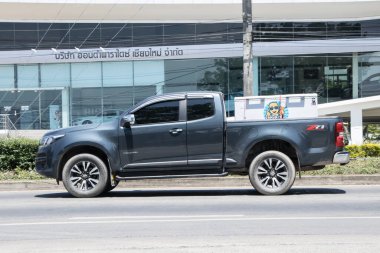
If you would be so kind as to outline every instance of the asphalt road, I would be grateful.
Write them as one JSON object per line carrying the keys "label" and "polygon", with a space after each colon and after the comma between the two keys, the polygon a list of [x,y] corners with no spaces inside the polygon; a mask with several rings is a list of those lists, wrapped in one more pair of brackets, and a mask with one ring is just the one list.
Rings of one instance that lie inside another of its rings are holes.
{"label": "asphalt road", "polygon": [[380,252],[380,186],[317,186],[313,187],[296,187],[284,196],[260,196],[252,188],[212,188],[160,189],[156,190],[148,189],[119,189],[102,197],[90,199],[76,199],[62,191],[16,191],[0,192],[0,253],[17,252],[139,252],[269,252],[277,251],[284,252]]}

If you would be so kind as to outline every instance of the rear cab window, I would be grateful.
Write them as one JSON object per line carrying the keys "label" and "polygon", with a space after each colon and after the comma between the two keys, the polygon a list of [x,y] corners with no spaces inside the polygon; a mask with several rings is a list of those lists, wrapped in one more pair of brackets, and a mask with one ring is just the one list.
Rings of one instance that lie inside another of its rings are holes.
{"label": "rear cab window", "polygon": [[187,101],[187,120],[189,121],[201,119],[210,117],[214,115],[215,113],[214,98],[188,98]]}

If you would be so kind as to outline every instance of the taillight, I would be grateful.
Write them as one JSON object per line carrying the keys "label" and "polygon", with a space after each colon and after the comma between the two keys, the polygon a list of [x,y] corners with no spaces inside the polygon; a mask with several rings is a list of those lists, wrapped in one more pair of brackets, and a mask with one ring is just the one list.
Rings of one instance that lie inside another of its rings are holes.
{"label": "taillight", "polygon": [[335,130],[336,142],[335,140],[336,147],[344,147],[344,129],[343,122],[337,122],[335,126]]}

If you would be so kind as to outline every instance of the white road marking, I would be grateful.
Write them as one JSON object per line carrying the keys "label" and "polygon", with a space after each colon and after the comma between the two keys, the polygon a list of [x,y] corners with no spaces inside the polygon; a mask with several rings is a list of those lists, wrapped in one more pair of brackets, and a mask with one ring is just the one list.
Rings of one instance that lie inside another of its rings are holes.
{"label": "white road marking", "polygon": [[84,217],[72,217],[68,219],[70,220],[94,220],[115,219],[166,219],[185,218],[217,218],[224,217],[222,218],[233,217],[243,217],[246,215],[241,214],[238,214],[234,215],[191,215],[187,216],[183,215],[179,216],[106,216],[102,217],[104,216],[95,217],[97,216],[92,217],[88,216]]}
{"label": "white road marking", "polygon": [[105,224],[128,223],[146,223],[169,222],[194,222],[217,221],[278,221],[301,220],[352,220],[359,219],[376,220],[380,219],[380,216],[367,216],[345,217],[275,217],[263,217],[259,218],[251,217],[233,217],[223,216],[212,218],[186,218],[186,216],[178,216],[182,218],[175,219],[168,217],[170,218],[154,219],[141,219],[141,216],[131,216],[131,219],[113,220],[99,220],[77,221],[55,221],[39,222],[17,223],[6,223],[0,224],[0,227],[21,226],[49,225],[65,225],[88,224]]}

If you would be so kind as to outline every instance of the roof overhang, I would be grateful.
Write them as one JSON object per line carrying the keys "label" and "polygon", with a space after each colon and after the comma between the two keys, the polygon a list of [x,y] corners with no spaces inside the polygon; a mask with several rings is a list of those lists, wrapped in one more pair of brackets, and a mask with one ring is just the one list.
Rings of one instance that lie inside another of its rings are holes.
{"label": "roof overhang", "polygon": [[[20,0],[16,1],[6,0],[0,0],[0,21],[6,21],[15,22],[20,21],[53,22],[146,22],[169,22],[242,22],[242,4],[241,0],[141,0],[57,0],[53,1],[47,0]],[[279,21],[283,22],[290,21],[348,21],[374,19],[380,18],[380,1],[374,0],[254,0],[252,5],[253,13],[253,20],[258,22],[269,21]]]}
{"label": "roof overhang", "polygon": [[323,104],[318,105],[318,115],[321,116],[332,115],[337,116],[341,116],[346,118],[350,118],[350,112],[357,109],[362,110],[363,116],[366,120],[380,122],[380,95],[376,96],[367,97],[363,98],[353,99],[342,101],[334,102]]}
{"label": "roof overhang", "polygon": [[292,55],[322,54],[335,53],[354,53],[373,52],[380,51],[380,37],[375,37],[371,38],[343,39],[316,40],[296,41],[272,42],[261,42],[253,43],[253,47],[252,51],[254,56],[269,56]]}

